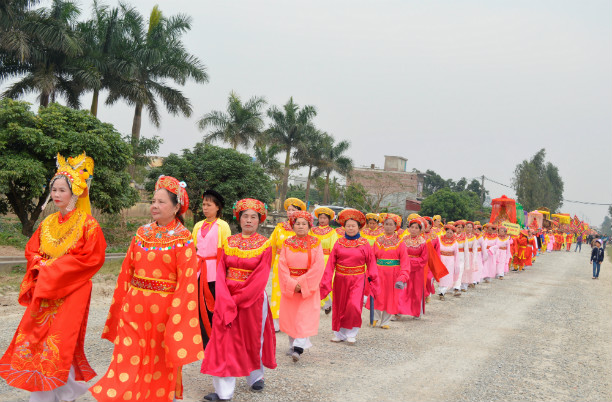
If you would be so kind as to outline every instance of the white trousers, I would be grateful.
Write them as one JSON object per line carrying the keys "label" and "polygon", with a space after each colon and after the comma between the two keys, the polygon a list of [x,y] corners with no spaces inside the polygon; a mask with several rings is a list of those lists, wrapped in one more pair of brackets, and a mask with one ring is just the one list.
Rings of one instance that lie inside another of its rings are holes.
{"label": "white trousers", "polygon": [[[219,377],[213,376],[213,385],[216,393],[220,399],[232,399],[235,389],[236,381],[236,377]],[[268,308],[268,297],[264,290],[264,299],[262,307],[262,328],[260,336],[260,341],[261,345],[260,350],[260,360],[261,358],[264,336],[264,331]],[[264,368],[262,363],[260,363],[260,368],[253,371],[246,377],[248,386],[252,386],[256,382],[264,378]]]}
{"label": "white trousers", "polygon": [[378,321],[377,324],[381,326],[388,325],[393,315],[386,312],[387,311],[375,310],[374,313],[374,320]]}
{"label": "white trousers", "polygon": [[447,292],[448,288],[446,287],[438,287],[438,294],[446,295],[444,294]]}
{"label": "white trousers", "polygon": [[312,347],[312,343],[310,341],[309,337],[303,338],[293,338],[290,336],[288,336],[290,349],[291,347],[292,351],[294,347],[298,347],[303,349],[305,350],[311,347]]}
{"label": "white trousers", "polygon": [[459,255],[459,268],[458,279],[454,281],[453,288],[456,289],[460,289],[465,266],[465,257],[464,252],[460,252]]}
{"label": "white trousers", "polygon": [[342,328],[340,328],[340,331],[334,331],[335,336],[339,339],[342,340],[346,340],[349,338],[356,338],[358,332],[360,328],[358,327],[354,327],[350,329]]}
{"label": "white trousers", "polygon": [[73,366],[71,366],[68,378],[66,384],[50,391],[43,391],[31,392],[29,402],[56,402],[64,400],[71,401],[86,393],[89,387],[87,383],[75,381],[75,371]]}

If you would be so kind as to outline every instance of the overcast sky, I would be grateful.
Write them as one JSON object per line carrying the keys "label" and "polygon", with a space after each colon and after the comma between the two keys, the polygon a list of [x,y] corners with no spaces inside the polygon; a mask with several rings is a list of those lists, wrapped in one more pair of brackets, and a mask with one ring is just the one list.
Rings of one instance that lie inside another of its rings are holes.
{"label": "overcast sky", "polygon": [[[445,178],[459,179],[485,176],[510,186],[515,166],[545,147],[548,160],[557,166],[565,183],[565,199],[603,203],[612,201],[612,27],[612,2],[608,0],[540,1],[405,1],[229,1],[159,0],[163,14],[187,13],[193,17],[193,28],[185,37],[186,46],[206,64],[211,83],[202,85],[190,83],[183,89],[195,107],[192,118],[164,116],[159,131],[143,119],[143,135],[165,138],[159,154],[163,155],[193,146],[204,135],[196,129],[195,121],[210,110],[224,110],[229,92],[234,89],[244,100],[254,95],[264,96],[270,104],[283,105],[292,95],[298,104],[317,107],[316,125],[339,139],[351,140],[350,154],[356,165],[383,165],[385,154],[406,156],[409,169],[433,170]],[[133,110],[122,104],[112,107],[101,106],[98,117],[114,124],[123,134],[131,131]],[[578,215],[599,226],[608,207],[565,203],[562,212]],[[493,198],[503,194],[514,196],[513,190],[487,181],[485,185]],[[155,3],[148,0],[129,0],[147,17]],[[84,15],[89,16],[90,1],[80,0]],[[83,97],[84,107],[88,107],[90,97]]]}

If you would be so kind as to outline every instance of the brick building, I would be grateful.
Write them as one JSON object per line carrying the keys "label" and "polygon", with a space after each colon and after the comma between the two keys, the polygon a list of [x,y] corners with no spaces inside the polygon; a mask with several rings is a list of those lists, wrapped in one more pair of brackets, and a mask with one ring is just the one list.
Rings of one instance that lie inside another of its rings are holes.
{"label": "brick building", "polygon": [[358,183],[362,185],[367,191],[373,205],[377,207],[379,211],[384,208],[388,208],[392,212],[399,214],[405,218],[409,213],[420,211],[420,203],[422,196],[424,175],[420,173],[410,172],[407,171],[407,159],[400,156],[385,156],[384,168],[378,168],[373,164],[369,167],[355,167],[347,179],[347,185]]}

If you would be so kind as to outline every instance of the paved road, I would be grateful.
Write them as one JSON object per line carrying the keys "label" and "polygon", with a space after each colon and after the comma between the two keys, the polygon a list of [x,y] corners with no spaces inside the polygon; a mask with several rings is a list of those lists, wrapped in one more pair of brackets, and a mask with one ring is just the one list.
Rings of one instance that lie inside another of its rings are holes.
{"label": "paved road", "polygon": [[[540,257],[534,267],[522,273],[510,273],[504,280],[482,285],[458,298],[448,297],[446,301],[432,300],[423,319],[394,322],[390,330],[362,328],[355,347],[331,344],[331,317],[322,315],[320,334],[312,339],[314,347],[305,353],[301,361],[295,365],[285,354],[287,338],[283,333],[277,335],[277,370],[266,371],[266,391],[261,394],[248,393],[244,380],[239,380],[234,401],[293,400],[397,400],[526,401],[555,400],[590,401],[612,400],[612,266],[606,258],[599,281],[593,280],[586,250],[583,254],[559,252]],[[112,349],[110,343],[99,339],[113,287],[112,278],[96,282],[86,348],[93,367],[101,374],[108,367]],[[210,378],[199,374],[199,363],[185,367],[185,401],[196,401],[213,389]],[[0,349],[4,350],[9,342],[23,311],[19,306],[0,307],[4,321],[0,334]],[[0,401],[27,401],[27,394],[0,383]],[[91,396],[84,396],[81,401],[92,401]],[[364,310],[364,322],[368,315]]]}

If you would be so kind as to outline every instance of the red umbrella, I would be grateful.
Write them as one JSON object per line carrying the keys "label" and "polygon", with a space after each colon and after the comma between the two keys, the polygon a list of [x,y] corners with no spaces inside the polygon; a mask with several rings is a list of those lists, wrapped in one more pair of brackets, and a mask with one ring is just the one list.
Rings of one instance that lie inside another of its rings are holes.
{"label": "red umbrella", "polygon": [[517,223],[516,212],[516,201],[503,195],[501,197],[493,199],[491,202],[492,204],[492,209],[490,221],[491,223],[495,223],[501,221],[509,221],[512,223]]}

